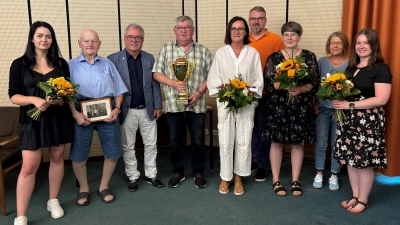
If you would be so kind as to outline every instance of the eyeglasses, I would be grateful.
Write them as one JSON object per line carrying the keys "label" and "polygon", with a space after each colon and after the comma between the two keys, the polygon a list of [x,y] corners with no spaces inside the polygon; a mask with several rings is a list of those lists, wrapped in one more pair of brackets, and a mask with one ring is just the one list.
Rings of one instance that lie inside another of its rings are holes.
{"label": "eyeglasses", "polygon": [[241,27],[237,28],[233,27],[229,30],[232,32],[236,32],[237,31],[241,32],[245,30],[245,28]]}
{"label": "eyeglasses", "polygon": [[89,44],[96,45],[98,44],[98,41],[92,40],[83,40],[82,42],[87,45]]}
{"label": "eyeglasses", "polygon": [[192,26],[187,26],[183,27],[179,26],[175,26],[175,30],[176,29],[180,31],[184,30],[187,31],[188,31],[194,27]]}
{"label": "eyeglasses", "polygon": [[142,41],[143,39],[144,38],[140,36],[136,36],[128,35],[130,36],[125,36],[125,40],[126,39],[130,41],[133,40],[138,41]]}
{"label": "eyeglasses", "polygon": [[284,38],[294,38],[300,36],[298,34],[294,33],[291,34],[285,33],[283,35]]}
{"label": "eyeglasses", "polygon": [[330,45],[343,45],[343,43],[341,42],[329,42]]}
{"label": "eyeglasses", "polygon": [[252,17],[248,19],[253,22],[258,21],[262,21],[266,18],[263,17],[259,17],[255,18],[256,17]]}

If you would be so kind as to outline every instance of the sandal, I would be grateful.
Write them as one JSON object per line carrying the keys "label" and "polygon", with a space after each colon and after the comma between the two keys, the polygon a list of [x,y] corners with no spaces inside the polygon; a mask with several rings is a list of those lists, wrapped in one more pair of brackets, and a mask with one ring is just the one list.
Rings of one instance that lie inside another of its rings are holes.
{"label": "sandal", "polygon": [[[298,181],[292,181],[291,186],[292,184],[291,192],[292,190],[292,195],[295,196],[300,196],[302,195],[302,191],[300,187],[300,185]],[[294,194],[294,192],[300,192],[300,194]]]}
{"label": "sandal", "polygon": [[[368,204],[360,201],[357,198],[356,203],[354,203],[351,207],[347,209],[348,212],[352,214],[359,214],[366,210],[368,208]],[[365,207],[360,211],[350,211],[353,209],[358,205],[359,205],[359,204]]]}
{"label": "sandal", "polygon": [[240,195],[244,194],[244,188],[242,183],[241,180],[237,181],[235,179],[234,186],[234,194],[236,195]]}
{"label": "sandal", "polygon": [[[340,205],[341,208],[347,208],[351,206],[351,203],[350,205],[346,205],[348,204],[351,202],[349,201],[355,200],[357,202],[358,201],[358,197],[356,197],[352,196],[350,199],[343,201]],[[343,205],[343,202],[345,202],[345,205]]]}
{"label": "sandal", "polygon": [[227,181],[221,180],[221,182],[219,186],[219,192],[222,194],[227,194],[229,191],[229,182]]}
{"label": "sandal", "polygon": [[[87,206],[89,203],[89,193],[87,192],[80,192],[76,197],[75,204],[78,206]],[[80,199],[81,201],[82,199],[86,199],[87,200],[83,203],[79,203]]]}
{"label": "sandal", "polygon": [[[110,203],[114,201],[115,200],[115,196],[113,194],[110,189],[105,189],[100,192],[98,191],[97,195],[98,193],[98,195],[101,199],[103,203]],[[105,197],[107,196],[111,196],[113,197],[112,200],[106,200]]]}
{"label": "sandal", "polygon": [[[286,190],[285,190],[282,185],[279,181],[275,181],[277,182],[273,183],[272,187],[274,188],[274,192],[279,196],[286,196],[287,194]],[[278,194],[278,192],[282,192],[283,190],[284,194]],[[275,188],[276,187],[278,188]]]}

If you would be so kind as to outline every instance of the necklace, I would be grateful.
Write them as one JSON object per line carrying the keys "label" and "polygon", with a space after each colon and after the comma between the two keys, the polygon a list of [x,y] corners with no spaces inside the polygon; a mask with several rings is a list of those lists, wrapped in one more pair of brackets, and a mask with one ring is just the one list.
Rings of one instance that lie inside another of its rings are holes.
{"label": "necklace", "polygon": [[292,57],[291,57],[286,49],[283,50],[286,52],[286,53],[288,57],[289,58],[293,58],[294,54],[295,56],[298,49],[296,49],[293,53],[293,48],[292,51]]}

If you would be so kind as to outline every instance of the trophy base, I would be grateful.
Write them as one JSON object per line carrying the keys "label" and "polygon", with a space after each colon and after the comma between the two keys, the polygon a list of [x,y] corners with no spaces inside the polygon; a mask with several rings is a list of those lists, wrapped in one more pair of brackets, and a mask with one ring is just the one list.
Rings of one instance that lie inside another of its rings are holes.
{"label": "trophy base", "polygon": [[177,104],[182,105],[188,105],[189,101],[188,99],[177,99]]}

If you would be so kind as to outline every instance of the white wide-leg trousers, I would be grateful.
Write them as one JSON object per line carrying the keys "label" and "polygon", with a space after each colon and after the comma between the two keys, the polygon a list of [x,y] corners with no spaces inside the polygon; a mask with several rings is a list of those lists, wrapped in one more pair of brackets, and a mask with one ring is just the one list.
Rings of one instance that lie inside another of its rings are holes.
{"label": "white wide-leg trousers", "polygon": [[218,102],[217,98],[218,118],[218,129],[220,153],[220,175],[222,180],[229,181],[233,178],[233,173],[240,176],[249,176],[251,173],[251,144],[252,132],[254,124],[254,116],[255,108],[259,103],[254,103],[241,108],[238,113],[229,112],[226,108],[226,104]]}

